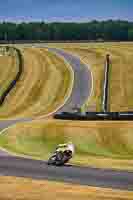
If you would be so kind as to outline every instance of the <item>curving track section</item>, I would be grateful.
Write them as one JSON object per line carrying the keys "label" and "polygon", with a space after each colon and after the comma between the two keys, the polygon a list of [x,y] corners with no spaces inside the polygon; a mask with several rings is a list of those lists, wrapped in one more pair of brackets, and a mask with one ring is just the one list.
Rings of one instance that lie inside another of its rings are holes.
{"label": "curving track section", "polygon": [[72,108],[76,106],[78,107],[82,106],[91,94],[92,90],[92,74],[88,67],[83,63],[82,63],[78,57],[74,56],[71,54],[67,53],[64,51],[59,49],[53,48],[47,48],[51,51],[57,54],[58,54],[63,57],[63,58],[69,62],[72,67],[74,71],[74,84],[72,94],[68,101],[66,103],[63,107],[63,108],[58,111],[72,111]]}

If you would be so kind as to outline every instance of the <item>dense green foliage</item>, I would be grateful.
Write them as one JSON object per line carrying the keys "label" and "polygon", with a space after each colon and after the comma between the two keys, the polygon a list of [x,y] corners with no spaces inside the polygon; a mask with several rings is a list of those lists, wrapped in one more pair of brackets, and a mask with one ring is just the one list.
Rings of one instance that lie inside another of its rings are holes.
{"label": "dense green foliage", "polygon": [[8,40],[6,41],[15,40],[94,40],[103,41],[101,40],[107,41],[111,40],[116,41],[132,41],[133,39],[133,22],[124,21],[116,20],[118,21],[109,20],[107,21],[94,21],[83,23],[58,23],[56,22],[52,23],[38,22],[20,23],[18,24],[6,22],[0,23],[0,40]]}

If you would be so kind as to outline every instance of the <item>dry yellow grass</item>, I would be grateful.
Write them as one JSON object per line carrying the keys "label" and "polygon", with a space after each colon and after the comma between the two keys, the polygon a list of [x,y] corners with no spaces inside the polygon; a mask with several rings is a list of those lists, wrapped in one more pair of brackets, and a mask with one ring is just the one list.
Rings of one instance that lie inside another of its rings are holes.
{"label": "dry yellow grass", "polygon": [[2,135],[0,135],[0,145],[4,148],[10,151],[23,155],[27,155],[35,158],[48,159],[50,154],[55,148],[57,144],[66,142],[70,140],[75,144],[76,148],[76,154],[72,160],[72,163],[80,165],[86,165],[94,167],[107,168],[124,169],[133,170],[133,126],[132,122],[82,122],[74,121],[46,120],[36,120],[29,123],[23,123],[15,125],[4,131]]}
{"label": "dry yellow grass", "polygon": [[59,106],[63,103],[69,92],[72,82],[72,76],[68,67],[64,60],[49,52],[43,49],[28,48],[23,50],[24,64],[24,71],[22,75],[15,88],[11,91],[6,100],[4,104],[0,109],[0,119],[22,117],[28,117],[39,116],[47,114],[55,110]]}
{"label": "dry yellow grass", "polygon": [[5,177],[1,176],[0,179],[0,199],[5,200],[35,200],[53,200],[51,199],[58,200],[109,200],[132,200],[133,198],[133,192],[112,189],[93,187],[76,185],[60,183],[57,182],[39,181],[34,180],[30,179],[21,178],[9,177]]}
{"label": "dry yellow grass", "polygon": [[94,89],[92,97],[89,100],[87,104],[90,107],[95,104],[96,104],[96,108],[98,111],[100,110],[102,90],[104,64],[105,56],[108,52],[111,56],[112,64],[110,76],[110,98],[109,96],[110,102],[110,110],[113,111],[118,111],[122,110],[125,111],[132,110],[133,108],[133,85],[132,87],[133,79],[133,63],[132,59],[133,55],[133,43],[87,43],[85,44],[81,43],[77,44],[73,44],[67,43],[69,44],[52,44],[50,45],[62,48],[63,48],[68,51],[76,54],[85,62],[89,64],[90,64],[92,72],[93,72],[94,84]]}

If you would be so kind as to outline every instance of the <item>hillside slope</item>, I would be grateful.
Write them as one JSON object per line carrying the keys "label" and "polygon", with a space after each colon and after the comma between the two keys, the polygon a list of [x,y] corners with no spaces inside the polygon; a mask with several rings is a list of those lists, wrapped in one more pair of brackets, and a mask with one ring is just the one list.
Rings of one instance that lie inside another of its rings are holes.
{"label": "hillside slope", "polygon": [[[39,116],[47,114],[55,110],[59,106],[63,103],[69,92],[69,88],[71,87],[72,81],[72,77],[70,71],[70,69],[64,61],[63,59],[49,52],[44,49],[26,48],[22,50],[24,62],[24,67],[23,65],[24,70],[20,80],[19,80],[14,88],[7,97],[5,102],[0,109],[0,118],[2,119],[22,117],[28,117]],[[12,68],[14,67],[12,64]]]}
{"label": "hillside slope", "polygon": [[18,153],[24,155],[28,155],[36,158],[47,159],[52,151],[53,152],[57,144],[62,143],[69,141],[73,141],[76,147],[76,154],[72,160],[73,163],[82,165],[86,165],[96,167],[110,168],[125,169],[133,170],[133,159],[132,161],[133,153],[133,147],[132,143],[133,135],[133,127],[132,122],[84,122],[74,121],[48,120],[36,120],[29,123],[21,123],[13,126],[8,129],[6,129],[0,137],[0,145],[10,151]]}

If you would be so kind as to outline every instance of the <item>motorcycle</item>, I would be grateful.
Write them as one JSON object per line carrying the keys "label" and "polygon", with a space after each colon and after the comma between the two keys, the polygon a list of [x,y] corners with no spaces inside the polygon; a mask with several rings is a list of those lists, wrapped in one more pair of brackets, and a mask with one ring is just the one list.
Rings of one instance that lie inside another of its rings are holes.
{"label": "motorcycle", "polygon": [[72,151],[68,150],[64,150],[66,151],[61,152],[63,151],[56,151],[48,160],[48,165],[62,166],[69,161],[72,157]]}

